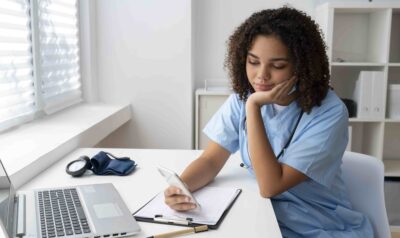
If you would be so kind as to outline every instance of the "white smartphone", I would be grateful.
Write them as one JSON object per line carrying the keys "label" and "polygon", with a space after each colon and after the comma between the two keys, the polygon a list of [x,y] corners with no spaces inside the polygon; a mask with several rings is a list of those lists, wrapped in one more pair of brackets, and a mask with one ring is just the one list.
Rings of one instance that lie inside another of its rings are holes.
{"label": "white smartphone", "polygon": [[180,189],[183,193],[185,195],[191,198],[191,202],[196,204],[196,208],[193,210],[200,210],[201,208],[200,204],[197,201],[190,191],[188,189],[184,183],[177,174],[173,171],[164,167],[159,166],[158,169],[158,170],[163,177],[164,177],[166,181],[169,185],[174,186]]}
{"label": "white smartphone", "polygon": [[288,95],[292,94],[293,92],[297,90],[297,86],[295,86],[297,85],[293,86],[291,90],[289,91]]}

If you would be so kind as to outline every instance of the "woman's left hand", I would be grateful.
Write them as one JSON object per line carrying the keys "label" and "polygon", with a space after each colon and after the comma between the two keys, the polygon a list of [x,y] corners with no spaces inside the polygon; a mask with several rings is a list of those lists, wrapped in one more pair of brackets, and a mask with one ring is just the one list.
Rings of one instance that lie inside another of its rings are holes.
{"label": "woman's left hand", "polygon": [[247,101],[247,103],[252,103],[260,107],[266,104],[270,104],[274,103],[280,105],[287,105],[289,104],[298,97],[298,92],[296,91],[292,92],[294,93],[289,94],[290,90],[293,88],[297,81],[297,80],[296,76],[292,76],[291,78],[275,86],[272,90],[268,91],[261,91],[251,94]]}

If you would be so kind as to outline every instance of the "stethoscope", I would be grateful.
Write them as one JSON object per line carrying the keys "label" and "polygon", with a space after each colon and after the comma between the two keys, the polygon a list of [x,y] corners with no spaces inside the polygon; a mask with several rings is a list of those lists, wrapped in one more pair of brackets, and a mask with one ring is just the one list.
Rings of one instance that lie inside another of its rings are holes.
{"label": "stethoscope", "polygon": [[[287,142],[280,152],[277,157],[277,161],[282,156],[284,152],[288,147],[294,135],[299,123],[301,119],[303,114],[303,110],[301,110],[301,111],[296,122],[296,124]],[[245,169],[249,169],[252,167],[244,163],[240,163],[240,167],[247,168]],[[246,116],[244,119],[243,127],[244,125],[244,130],[247,131],[246,124]],[[248,159],[250,156],[247,148]]]}

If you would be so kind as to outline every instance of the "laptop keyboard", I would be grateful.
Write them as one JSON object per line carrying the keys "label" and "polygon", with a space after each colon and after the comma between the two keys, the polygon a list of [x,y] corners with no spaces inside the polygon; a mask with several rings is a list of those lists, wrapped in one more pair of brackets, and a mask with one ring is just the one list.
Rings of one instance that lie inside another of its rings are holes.
{"label": "laptop keyboard", "polygon": [[91,232],[79,197],[76,188],[69,188],[67,189],[59,189],[44,191],[39,191],[37,195],[40,215],[40,223],[41,235],[43,238],[62,237],[79,235]]}

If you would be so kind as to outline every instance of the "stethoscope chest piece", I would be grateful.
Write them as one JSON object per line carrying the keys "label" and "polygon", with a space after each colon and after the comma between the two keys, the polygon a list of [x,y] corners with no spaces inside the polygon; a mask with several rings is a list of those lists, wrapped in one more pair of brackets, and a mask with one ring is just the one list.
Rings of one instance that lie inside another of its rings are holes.
{"label": "stethoscope chest piece", "polygon": [[80,158],[72,161],[66,166],[66,172],[72,176],[74,177],[78,177],[84,174],[86,170],[91,168],[90,158],[87,156],[81,156]]}
{"label": "stethoscope chest piece", "polygon": [[240,163],[240,167],[242,167],[246,169],[249,169],[251,167],[249,166],[248,165],[244,163]]}

